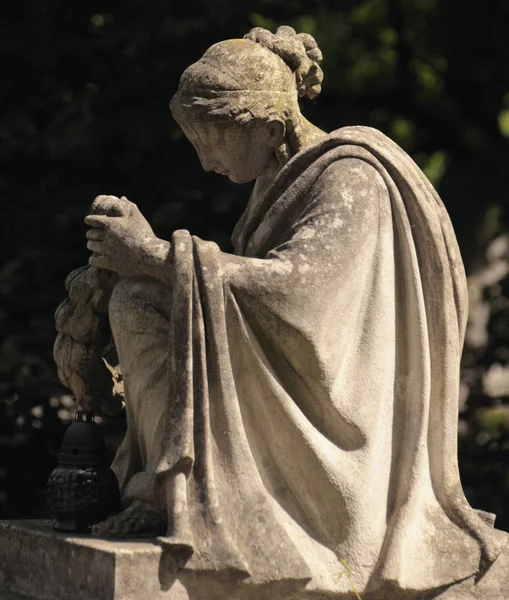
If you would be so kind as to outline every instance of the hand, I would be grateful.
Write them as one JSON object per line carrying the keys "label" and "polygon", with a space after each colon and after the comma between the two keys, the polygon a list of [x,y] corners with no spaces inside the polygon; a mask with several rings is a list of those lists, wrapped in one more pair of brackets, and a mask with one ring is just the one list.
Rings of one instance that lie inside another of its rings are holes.
{"label": "hand", "polygon": [[135,205],[124,197],[106,196],[102,195],[96,198],[91,207],[91,214],[85,218],[85,223],[91,227],[87,232],[87,248],[93,252],[89,260],[89,264],[95,267],[115,271],[120,277],[150,274],[146,272],[152,267],[155,258],[161,258],[161,254],[166,248],[162,240],[158,240],[149,224]]}

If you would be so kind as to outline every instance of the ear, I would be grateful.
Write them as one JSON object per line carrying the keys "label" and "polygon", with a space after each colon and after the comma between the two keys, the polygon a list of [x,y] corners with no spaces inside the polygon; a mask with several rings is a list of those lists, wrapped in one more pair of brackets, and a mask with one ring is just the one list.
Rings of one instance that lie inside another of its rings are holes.
{"label": "ear", "polygon": [[275,119],[267,122],[266,124],[266,128],[269,144],[275,148],[279,148],[283,143],[286,131],[284,130],[286,129],[284,123],[279,120]]}

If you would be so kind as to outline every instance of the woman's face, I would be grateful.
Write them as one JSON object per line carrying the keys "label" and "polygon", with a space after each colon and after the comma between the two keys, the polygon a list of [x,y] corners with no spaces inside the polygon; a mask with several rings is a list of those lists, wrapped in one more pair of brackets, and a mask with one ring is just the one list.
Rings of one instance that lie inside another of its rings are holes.
{"label": "woman's face", "polygon": [[203,119],[192,123],[183,123],[181,126],[186,136],[196,149],[204,170],[213,171],[227,176],[234,183],[245,183],[256,179],[268,165],[270,161],[276,159],[276,150],[282,142],[281,128],[278,123],[274,124],[258,121],[254,121],[244,125],[233,122],[214,122]]}

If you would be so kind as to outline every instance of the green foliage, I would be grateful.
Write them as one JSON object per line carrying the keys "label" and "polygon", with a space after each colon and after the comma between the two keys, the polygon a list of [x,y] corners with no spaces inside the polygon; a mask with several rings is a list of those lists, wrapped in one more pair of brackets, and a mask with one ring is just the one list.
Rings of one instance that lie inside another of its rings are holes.
{"label": "green foliage", "polygon": [[[310,119],[328,131],[347,124],[372,125],[391,135],[414,156],[439,190],[451,214],[466,264],[471,271],[483,267],[483,249],[493,236],[507,230],[509,189],[509,46],[507,42],[509,3],[455,0],[249,0],[245,2],[192,0],[177,5],[162,0],[113,2],[63,3],[56,0],[26,0],[10,5],[10,20],[1,40],[3,65],[9,65],[12,79],[0,79],[3,110],[0,117],[1,200],[4,226],[0,267],[0,507],[3,516],[37,515],[42,512],[42,491],[62,434],[62,423],[69,415],[68,399],[56,377],[51,351],[54,336],[53,311],[64,296],[64,275],[87,260],[82,220],[92,199],[100,193],[124,194],[137,203],[163,238],[182,226],[229,249],[229,235],[246,201],[249,190],[202,171],[193,151],[168,113],[168,103],[183,70],[216,41],[242,35],[255,25],[274,29],[284,23],[315,35],[324,54],[325,87],[321,97],[302,107]],[[502,524],[509,528],[508,426],[506,418],[491,407],[508,404],[509,398],[490,399],[482,390],[482,373],[493,363],[507,364],[509,357],[499,349],[509,346],[503,323],[509,312],[495,303],[509,295],[503,285],[501,294],[488,293],[492,316],[483,348],[467,353],[466,369],[472,378],[471,395],[463,415],[468,424],[461,442],[461,468],[469,495],[478,507],[499,512]],[[108,421],[112,434],[121,426]]]}
{"label": "green foliage", "polygon": [[433,185],[438,187],[441,179],[446,171],[448,163],[448,156],[444,151],[437,150],[420,161],[421,163],[421,167],[426,175]]}

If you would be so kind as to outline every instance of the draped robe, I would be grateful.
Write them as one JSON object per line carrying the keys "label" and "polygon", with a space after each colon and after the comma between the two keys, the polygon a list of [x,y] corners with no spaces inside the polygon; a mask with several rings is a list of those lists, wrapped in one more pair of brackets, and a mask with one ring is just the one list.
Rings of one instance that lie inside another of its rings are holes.
{"label": "draped robe", "polygon": [[459,369],[467,312],[467,291],[463,266],[450,220],[436,192],[413,160],[382,133],[366,127],[349,127],[333,132],[290,159],[257,204],[249,206],[233,233],[234,256],[181,230],[174,233],[171,246],[172,289],[150,281],[121,283],[112,299],[111,320],[126,384],[128,431],[113,466],[123,489],[141,472],[146,478],[156,505],[168,515],[168,533],[161,541],[168,548],[192,548],[186,569],[229,573],[251,583],[292,581],[303,589],[335,595],[350,590],[350,582],[340,574],[346,564],[359,591],[374,589],[387,582],[407,590],[426,590],[467,578],[493,562],[507,542],[507,534],[493,528],[490,516],[470,508],[463,494],[457,466],[457,425]]}

